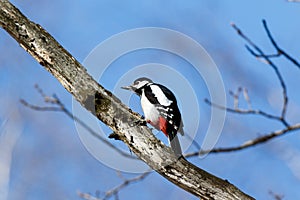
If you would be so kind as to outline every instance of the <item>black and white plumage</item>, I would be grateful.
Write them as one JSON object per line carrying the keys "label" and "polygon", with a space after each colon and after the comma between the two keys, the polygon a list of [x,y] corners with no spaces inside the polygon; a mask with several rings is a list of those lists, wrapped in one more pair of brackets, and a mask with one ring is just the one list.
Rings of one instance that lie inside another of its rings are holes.
{"label": "black and white plumage", "polygon": [[178,107],[176,99],[174,95],[169,89],[164,86],[160,84],[154,83],[149,79],[144,77],[136,79],[132,85],[125,87],[121,87],[124,89],[130,90],[134,92],[141,97],[141,104],[144,114],[146,121],[158,130],[162,131],[168,138],[170,142],[172,148],[177,157],[182,155],[181,147],[177,136],[177,132],[180,132],[183,136],[183,126],[181,118],[181,114]]}

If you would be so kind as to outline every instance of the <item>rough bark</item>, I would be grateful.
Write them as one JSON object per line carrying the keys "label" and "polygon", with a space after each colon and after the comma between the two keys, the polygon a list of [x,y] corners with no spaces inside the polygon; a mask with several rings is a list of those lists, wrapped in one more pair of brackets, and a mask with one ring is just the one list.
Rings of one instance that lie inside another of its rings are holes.
{"label": "rough bark", "polygon": [[149,128],[141,123],[136,122],[142,122],[141,116],[133,112],[116,97],[100,85],[89,75],[84,67],[47,32],[41,26],[30,21],[16,8],[10,2],[5,0],[0,0],[0,25],[30,54],[64,86],[67,91],[71,93],[78,102],[89,111],[113,130],[120,140],[121,140],[142,160],[164,177],[178,186],[191,193],[203,199],[253,199],[228,182],[208,173],[192,164],[182,157],[177,159],[169,148],[164,145],[154,136]]}

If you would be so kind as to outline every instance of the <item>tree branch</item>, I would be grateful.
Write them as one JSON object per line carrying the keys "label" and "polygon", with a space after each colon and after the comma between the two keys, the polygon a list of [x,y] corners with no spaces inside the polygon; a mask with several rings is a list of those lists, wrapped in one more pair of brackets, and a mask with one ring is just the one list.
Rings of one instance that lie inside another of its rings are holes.
{"label": "tree branch", "polygon": [[85,68],[68,52],[47,32],[40,26],[30,21],[16,8],[9,2],[9,1],[0,0],[0,25],[29,53],[64,86],[66,90],[71,93],[76,100],[100,120],[112,129],[127,146],[142,160],[147,163],[150,167],[173,183],[187,191],[203,199],[253,199],[228,182],[212,175],[192,164],[182,157],[178,158],[174,155],[170,148],[165,146],[155,137],[147,126],[135,126],[134,122],[142,120],[141,116],[133,112],[116,97],[110,92],[97,83],[87,72]]}
{"label": "tree branch", "polygon": [[152,172],[148,171],[130,179],[126,179],[119,185],[115,187],[110,190],[106,191],[104,196],[101,198],[93,196],[87,193],[85,193],[79,192],[78,195],[82,198],[86,200],[104,200],[108,199],[113,196],[117,195],[123,188],[131,184],[141,181],[149,175]]}
{"label": "tree branch", "polygon": [[277,51],[277,54],[273,54],[267,55],[250,39],[234,24],[231,24],[233,28],[237,31],[238,35],[242,37],[252,48],[246,45],[247,50],[254,56],[257,58],[263,58],[262,62],[263,61],[274,69],[283,91],[283,104],[282,109],[280,117],[258,109],[255,110],[251,108],[250,100],[248,94],[244,92],[244,97],[248,104],[248,109],[242,109],[238,107],[240,93],[243,89],[239,87],[236,93],[230,92],[234,99],[234,108],[231,108],[213,103],[207,99],[204,101],[211,106],[233,113],[240,114],[251,114],[260,115],[267,118],[281,122],[285,127],[284,129],[275,131],[267,134],[266,135],[249,140],[240,145],[231,147],[219,148],[215,148],[211,150],[204,150],[200,149],[199,151],[186,154],[185,156],[188,157],[196,156],[211,153],[229,152],[241,150],[261,144],[272,139],[290,132],[295,131],[300,129],[300,124],[289,125],[285,118],[287,109],[288,101],[286,85],[281,74],[278,69],[278,68],[271,60],[271,58],[278,57],[282,55],[298,67],[300,66],[298,62],[287,53],[280,48],[274,39],[269,29],[265,20],[263,20],[263,25],[266,32],[272,44]]}
{"label": "tree branch", "polygon": [[300,123],[293,125],[288,127],[284,129],[278,130],[265,135],[251,140],[249,140],[240,145],[232,147],[229,147],[215,148],[211,150],[201,150],[197,152],[195,152],[189,153],[184,156],[189,157],[190,157],[203,155],[208,153],[212,153],[231,152],[241,150],[251,147],[253,147],[259,144],[261,144],[276,137],[282,136],[283,135],[287,133],[289,133],[293,131],[300,130]]}
{"label": "tree branch", "polygon": [[[246,45],[247,50],[254,56],[257,58],[263,58],[263,61],[267,63],[274,71],[280,83],[282,90],[283,99],[283,103],[281,113],[281,121],[287,126],[289,125],[285,119],[288,103],[287,89],[283,78],[277,66],[271,61],[270,56],[266,54],[251,40],[242,32],[240,28],[238,28],[235,24],[231,23],[232,27],[237,31],[238,35],[242,37],[254,50],[253,50],[248,46]],[[273,44],[277,50],[280,50],[280,53],[285,52],[280,49],[279,49],[277,45],[273,39],[266,25],[266,23],[263,19],[263,23],[266,30],[271,41],[274,41]],[[272,54],[271,57],[273,57]]]}
{"label": "tree branch", "polygon": [[[276,55],[278,56],[282,55],[300,69],[300,63],[295,59],[287,53],[281,48],[279,47],[271,34],[271,33],[267,25],[267,24],[266,20],[263,20],[263,25],[268,37],[270,40],[272,44],[277,51],[277,54]],[[270,56],[269,56],[267,57],[272,57]]]}
{"label": "tree branch", "polygon": [[260,115],[267,118],[279,121],[279,122],[283,123],[284,126],[288,126],[289,125],[285,123],[280,116],[275,116],[277,115],[270,114],[262,110],[256,109],[242,109],[237,107],[233,108],[231,108],[216,104],[212,102],[211,102],[207,99],[205,99],[205,102],[211,106],[218,108],[222,110],[225,110],[232,113],[243,114],[251,114]]}
{"label": "tree branch", "polygon": [[39,106],[28,103],[26,100],[22,99],[20,101],[23,105],[34,110],[39,111],[49,111],[62,112],[68,116],[71,119],[75,121],[79,124],[85,129],[92,135],[99,140],[107,145],[113,149],[121,155],[125,157],[133,159],[137,159],[137,158],[123,151],[115,146],[96,132],[84,122],[80,119],[72,114],[65,106],[56,95],[53,95],[53,97],[48,96],[44,94],[42,90],[36,85],[35,87],[44,99],[46,103],[54,105],[55,106]]}

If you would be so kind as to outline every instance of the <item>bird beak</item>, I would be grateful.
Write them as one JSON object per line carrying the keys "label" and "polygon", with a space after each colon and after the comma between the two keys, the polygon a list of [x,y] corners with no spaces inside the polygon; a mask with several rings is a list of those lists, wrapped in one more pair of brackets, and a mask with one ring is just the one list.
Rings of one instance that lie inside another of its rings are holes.
{"label": "bird beak", "polygon": [[125,86],[121,87],[122,89],[129,90],[133,91],[133,87],[131,85],[129,86]]}

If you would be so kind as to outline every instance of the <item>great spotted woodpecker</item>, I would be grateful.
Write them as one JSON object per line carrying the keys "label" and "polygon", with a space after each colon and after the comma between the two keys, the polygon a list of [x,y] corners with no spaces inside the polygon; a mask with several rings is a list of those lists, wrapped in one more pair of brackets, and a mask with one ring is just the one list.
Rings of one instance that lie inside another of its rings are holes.
{"label": "great spotted woodpecker", "polygon": [[132,85],[124,87],[122,87],[123,89],[130,90],[136,93],[141,99],[141,106],[145,116],[145,120],[158,130],[163,132],[168,138],[172,149],[177,157],[180,157],[182,154],[181,147],[177,136],[177,132],[180,132],[183,136],[183,126],[181,118],[181,114],[177,105],[177,101],[173,93],[169,89],[162,85],[155,83],[151,80],[144,77],[136,79]]}

